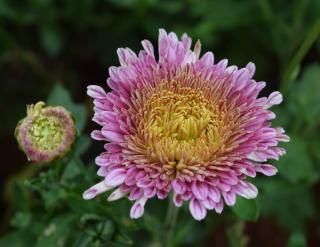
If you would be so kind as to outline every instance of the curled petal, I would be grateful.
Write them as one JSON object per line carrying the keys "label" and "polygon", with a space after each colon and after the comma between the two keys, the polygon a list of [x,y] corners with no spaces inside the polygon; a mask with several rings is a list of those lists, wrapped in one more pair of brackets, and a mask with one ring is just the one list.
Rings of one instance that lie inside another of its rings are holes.
{"label": "curled petal", "polygon": [[179,194],[184,194],[184,193],[186,190],[186,184],[182,182],[178,179],[176,179],[172,182],[172,186],[175,192]]}
{"label": "curled petal", "polygon": [[173,201],[175,205],[175,206],[180,207],[182,206],[183,202],[183,198],[181,197],[182,196],[176,193],[174,193],[173,197]]}
{"label": "curled petal", "polygon": [[275,175],[278,171],[279,170],[275,167],[271,165],[267,164],[257,164],[255,167],[256,171],[261,173],[267,176],[271,176]]}
{"label": "curled petal", "polygon": [[208,199],[202,201],[203,206],[204,205],[206,209],[210,210],[214,209],[215,205],[215,202],[209,198],[206,198]]}
{"label": "curled petal", "polygon": [[227,205],[232,206],[235,204],[236,200],[236,195],[233,191],[230,191],[223,193],[223,196],[225,201]]}
{"label": "curled petal", "polygon": [[106,99],[106,93],[103,88],[102,88],[99,86],[93,85],[91,85],[87,87],[87,94],[91,97],[97,99]]}
{"label": "curled petal", "polygon": [[109,201],[114,201],[119,199],[125,196],[128,192],[124,192],[119,188],[117,189],[111,194],[110,195],[107,199]]}
{"label": "curled petal", "polygon": [[282,94],[280,92],[276,91],[272,93],[271,93],[268,98],[267,103],[264,107],[266,109],[267,109],[273,106],[274,105],[278,105],[282,102],[283,98]]}
{"label": "curled petal", "polygon": [[208,186],[204,183],[198,182],[196,181],[192,183],[192,191],[194,195],[197,199],[202,200],[206,199],[208,195]]}
{"label": "curled petal", "polygon": [[91,199],[100,194],[109,190],[113,188],[113,186],[107,186],[104,181],[101,181],[101,182],[93,186],[87,190],[83,193],[83,197],[86,201],[87,200]]}
{"label": "curled petal", "polygon": [[224,203],[223,205],[223,200],[222,199],[217,203],[215,205],[215,211],[220,214],[221,214],[222,210],[223,212]]}
{"label": "curled petal", "polygon": [[130,213],[130,217],[131,219],[135,219],[139,218],[143,215],[144,211],[144,207],[146,203],[147,199],[148,198],[143,197],[141,198],[135,202],[133,206],[131,208]]}
{"label": "curled petal", "polygon": [[147,53],[148,54],[153,57],[154,57],[154,51],[152,43],[148,40],[143,40],[142,43],[142,45],[144,49]]}
{"label": "curled petal", "polygon": [[254,63],[250,62],[249,62],[246,67],[249,72],[249,76],[251,79],[254,74],[256,69],[256,68]]}
{"label": "curled petal", "polygon": [[208,193],[208,197],[215,202],[219,202],[221,197],[221,193],[220,192],[217,188],[213,187],[209,187],[208,190],[209,188]]}
{"label": "curled petal", "polygon": [[206,209],[200,201],[194,198],[193,198],[190,203],[189,205],[189,209],[194,219],[195,219],[199,221],[205,218],[207,211]]}
{"label": "curled petal", "polygon": [[117,169],[115,169],[109,172],[107,176],[105,177],[105,181],[106,185],[111,187],[115,187],[123,183],[126,177],[126,170],[121,168]]}
{"label": "curled petal", "polygon": [[248,199],[252,199],[256,197],[258,193],[258,189],[252,184],[248,182],[243,182],[243,181],[237,185],[233,187],[233,191],[234,191],[241,196]]}

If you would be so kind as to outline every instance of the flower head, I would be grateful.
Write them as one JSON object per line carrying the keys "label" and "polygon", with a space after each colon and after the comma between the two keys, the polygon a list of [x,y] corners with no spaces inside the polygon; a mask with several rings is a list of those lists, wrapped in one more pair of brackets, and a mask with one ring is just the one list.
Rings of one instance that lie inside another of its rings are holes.
{"label": "flower head", "polygon": [[45,107],[45,102],[38,102],[36,105],[27,105],[27,116],[18,123],[15,133],[17,139],[20,147],[25,153],[30,161],[38,163],[51,161],[56,158],[63,157],[70,149],[76,137],[76,131],[74,121],[70,112],[60,106],[54,107]]}
{"label": "flower head", "polygon": [[265,86],[265,82],[257,82],[252,79],[256,66],[250,62],[244,69],[233,66],[227,66],[227,59],[214,64],[214,56],[210,51],[200,57],[200,42],[196,43],[195,48],[191,50],[191,40],[185,33],[179,41],[175,33],[167,33],[160,29],[159,40],[159,59],[156,58],[152,44],[146,40],[142,41],[143,50],[137,55],[128,48],[117,50],[121,66],[110,68],[107,84],[113,90],[107,94],[100,86],[88,86],[88,95],[94,98],[94,121],[103,127],[92,132],[92,138],[108,142],[105,146],[105,152],[96,158],[96,164],[100,167],[97,174],[103,177],[102,181],[84,192],[84,199],[90,199],[103,192],[117,188],[109,197],[109,202],[128,195],[129,200],[135,201],[130,213],[131,218],[138,218],[143,214],[145,204],[149,198],[157,197],[164,200],[172,190],[175,204],[179,208],[185,201],[189,202],[190,212],[195,219],[200,220],[206,216],[207,210],[214,210],[218,213],[222,212],[224,204],[233,205],[236,201],[236,194],[249,199],[257,196],[257,188],[246,180],[246,176],[255,177],[257,172],[270,176],[278,172],[275,167],[266,163],[268,159],[277,159],[286,152],[277,146],[279,141],[288,141],[289,137],[285,135],[283,129],[271,127],[271,121],[276,115],[268,109],[282,102],[282,95],[277,91],[266,97],[258,98],[258,94]]}

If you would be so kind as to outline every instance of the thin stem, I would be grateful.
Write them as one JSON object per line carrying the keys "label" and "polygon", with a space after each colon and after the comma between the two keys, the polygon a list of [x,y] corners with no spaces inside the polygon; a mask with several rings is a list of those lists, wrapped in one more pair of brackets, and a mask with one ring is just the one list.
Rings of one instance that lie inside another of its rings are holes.
{"label": "thin stem", "polygon": [[173,200],[173,196],[170,196],[169,204],[168,206],[167,213],[164,226],[163,237],[163,247],[168,247],[170,246],[170,242],[172,238],[177,220],[178,216],[178,212],[179,208],[175,206]]}
{"label": "thin stem", "polygon": [[297,52],[294,56],[284,72],[281,83],[281,91],[285,93],[288,89],[290,84],[294,78],[297,73],[300,64],[302,60],[312,45],[317,39],[319,35],[320,31],[320,19],[318,19],[307,34],[304,40],[299,48]]}

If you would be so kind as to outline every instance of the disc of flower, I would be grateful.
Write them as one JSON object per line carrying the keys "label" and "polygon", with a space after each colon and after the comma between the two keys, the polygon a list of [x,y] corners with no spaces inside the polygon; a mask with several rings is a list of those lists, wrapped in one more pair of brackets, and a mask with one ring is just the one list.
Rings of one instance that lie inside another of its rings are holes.
{"label": "disc of flower", "polygon": [[187,202],[191,213],[195,220],[204,220],[208,209],[221,213],[225,204],[231,206],[235,204],[237,195],[248,199],[255,198],[258,192],[257,188],[245,178],[255,177],[257,172],[270,177],[278,172],[275,167],[267,163],[268,159],[277,159],[286,151],[277,145],[279,141],[290,141],[282,127],[271,127],[270,121],[277,116],[268,108],[281,103],[282,95],[278,92],[273,92],[267,97],[258,98],[258,94],[265,86],[266,82],[256,82],[253,78],[256,66],[249,62],[246,67],[229,66],[226,59],[215,63],[213,53],[207,52],[201,56],[200,52],[201,46],[199,40],[191,50],[191,39],[185,33],[180,40],[174,32],[168,33],[162,28],[159,32],[158,51],[158,58],[151,43],[148,39],[142,41],[143,50],[137,55],[129,48],[121,48],[117,51],[120,62],[120,67],[110,67],[107,84],[112,91],[107,93],[99,86],[92,85],[88,87],[88,95],[94,98],[94,121],[103,127],[92,132],[92,139],[105,141],[105,151],[96,158],[96,163],[99,167],[98,175],[102,177],[101,181],[83,193],[84,199],[90,199],[106,191],[115,189],[108,198],[109,202],[126,196],[134,202],[130,214],[130,218],[138,218],[143,215],[146,202],[153,197],[164,199],[172,191],[174,204],[178,207]]}

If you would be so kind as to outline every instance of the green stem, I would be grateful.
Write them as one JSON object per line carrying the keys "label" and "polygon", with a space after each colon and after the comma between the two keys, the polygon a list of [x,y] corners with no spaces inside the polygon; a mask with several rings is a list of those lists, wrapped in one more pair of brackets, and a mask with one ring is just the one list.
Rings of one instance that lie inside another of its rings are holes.
{"label": "green stem", "polygon": [[320,33],[320,19],[318,19],[311,28],[307,34],[304,40],[298,50],[285,70],[281,81],[280,90],[284,93],[288,90],[290,83],[296,78],[294,78],[297,73],[300,64],[302,60],[312,45],[317,39]]}
{"label": "green stem", "polygon": [[169,247],[174,231],[178,216],[178,212],[179,208],[175,206],[173,200],[173,196],[170,196],[170,199],[167,211],[167,213],[164,226],[163,237],[163,247]]}

